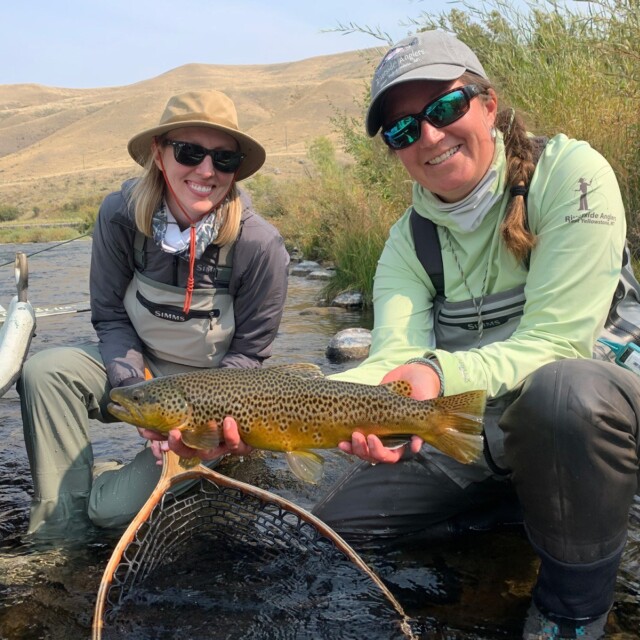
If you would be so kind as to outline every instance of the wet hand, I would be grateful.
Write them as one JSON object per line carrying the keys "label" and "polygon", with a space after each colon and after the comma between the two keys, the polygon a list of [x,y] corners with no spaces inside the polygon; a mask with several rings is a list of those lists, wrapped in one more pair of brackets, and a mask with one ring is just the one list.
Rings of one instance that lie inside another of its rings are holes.
{"label": "wet hand", "polygon": [[[207,452],[200,452],[200,454],[206,454],[207,458],[202,458],[209,460],[227,454],[242,456],[250,454],[253,448],[242,441],[237,424],[234,418],[226,416],[223,421],[221,444],[216,448]],[[212,421],[210,424],[217,428],[216,423]]]}
{"label": "wet hand", "polygon": [[410,383],[412,390],[411,397],[417,400],[429,400],[437,397],[440,390],[440,381],[435,371],[430,367],[417,363],[412,363],[400,366],[388,372],[381,381],[381,384],[399,380],[404,380]]}
{"label": "wet hand", "polygon": [[[170,431],[167,440],[160,443],[161,450],[165,451],[171,450],[178,455],[185,458],[198,457],[206,461],[218,458],[227,454],[238,455],[247,455],[252,451],[252,447],[242,441],[239,432],[236,421],[231,417],[224,417],[222,428],[221,444],[217,447],[209,450],[195,449],[183,443],[180,430],[176,429]],[[212,421],[208,424],[210,428],[217,431],[218,427],[216,421]]]}
{"label": "wet hand", "polygon": [[140,436],[150,441],[149,447],[157,461],[157,464],[163,464],[163,457],[162,442],[167,440],[167,436],[152,430],[141,428],[137,428]]}
{"label": "wet hand", "polygon": [[[338,445],[341,450],[354,455],[372,464],[381,463],[395,463],[402,459],[407,449],[415,455],[423,445],[423,440],[417,436],[412,436],[408,444],[392,448],[386,447],[378,437],[374,435],[365,436],[358,432],[354,432],[351,442],[344,441]],[[429,367],[416,363],[400,365],[386,374],[381,381],[381,384],[399,380],[404,380],[410,383],[412,388],[411,397],[418,400],[427,400],[437,397],[440,387],[440,382],[436,373]]]}

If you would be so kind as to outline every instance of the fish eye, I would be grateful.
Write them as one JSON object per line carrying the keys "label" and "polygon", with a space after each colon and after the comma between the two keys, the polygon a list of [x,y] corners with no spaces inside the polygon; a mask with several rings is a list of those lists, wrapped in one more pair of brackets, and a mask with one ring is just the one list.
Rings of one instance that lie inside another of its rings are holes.
{"label": "fish eye", "polygon": [[132,399],[135,401],[140,401],[142,398],[142,392],[139,390],[135,390],[132,394]]}

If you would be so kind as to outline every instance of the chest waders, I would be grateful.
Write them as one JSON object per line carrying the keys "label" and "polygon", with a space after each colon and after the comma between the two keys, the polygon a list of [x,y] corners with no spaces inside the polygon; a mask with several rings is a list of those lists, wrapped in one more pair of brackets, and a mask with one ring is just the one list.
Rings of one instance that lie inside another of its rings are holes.
{"label": "chest waders", "polygon": [[[436,295],[433,301],[433,320],[436,348],[453,352],[482,347],[492,343],[508,339],[518,327],[525,306],[524,284],[507,291],[483,295],[481,308],[482,328],[476,300],[467,300],[452,302],[446,299],[444,292],[444,277],[440,244],[435,223],[419,215],[414,210],[411,214],[411,227],[418,256],[436,289]],[[488,400],[485,412],[484,424],[486,464],[493,473],[504,475],[508,474],[504,460],[504,437],[498,426],[499,418],[518,392],[514,391]],[[458,469],[443,458],[441,463],[448,467],[445,471],[456,480]],[[428,261],[422,262],[421,255],[429,256]]]}
{"label": "chest waders", "polygon": [[213,272],[213,288],[194,289],[190,311],[185,313],[183,309],[186,288],[155,281],[144,274],[146,259],[145,250],[146,236],[138,231],[135,236],[134,249],[135,272],[124,298],[124,305],[132,324],[144,344],[145,359],[154,375],[163,375],[180,372],[194,367],[205,368],[217,367],[227,352],[235,331],[233,299],[229,292],[229,284],[231,276],[234,244],[219,247],[210,258],[205,258]]}

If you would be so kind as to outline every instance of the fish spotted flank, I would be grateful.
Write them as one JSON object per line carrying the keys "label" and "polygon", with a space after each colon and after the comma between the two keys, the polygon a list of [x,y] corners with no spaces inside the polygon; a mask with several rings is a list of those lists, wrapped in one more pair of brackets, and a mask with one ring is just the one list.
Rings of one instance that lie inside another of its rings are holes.
{"label": "fish spotted flank", "polygon": [[[212,421],[220,428],[226,415],[236,419],[243,441],[255,448],[285,452],[292,471],[303,480],[316,483],[322,475],[322,457],[311,450],[333,448],[341,441],[348,440],[355,431],[397,441],[415,435],[462,463],[472,463],[483,453],[482,420],[485,404],[485,391],[476,391],[423,401],[410,398],[411,386],[404,380],[376,386],[328,380],[316,365],[296,364],[249,369],[210,369],[167,376],[112,390],[109,411],[120,420],[165,434],[179,428],[184,443],[195,449],[208,450],[219,446],[222,435],[221,428],[211,429]],[[193,466],[200,459],[180,459],[183,466]]]}

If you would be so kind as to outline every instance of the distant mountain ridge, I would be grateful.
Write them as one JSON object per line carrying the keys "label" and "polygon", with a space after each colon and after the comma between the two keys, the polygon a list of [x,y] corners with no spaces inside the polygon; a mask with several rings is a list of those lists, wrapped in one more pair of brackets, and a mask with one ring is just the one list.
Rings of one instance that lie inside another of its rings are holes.
{"label": "distant mountain ridge", "polygon": [[268,152],[264,172],[283,177],[300,174],[307,143],[325,134],[338,142],[330,120],[339,113],[362,117],[361,101],[381,51],[370,49],[312,58],[296,62],[262,65],[235,65],[187,64],[150,79],[125,86],[87,89],[64,89],[32,84],[0,85],[0,204],[45,208],[48,202],[64,202],[71,198],[111,189],[127,174],[135,175],[137,167],[126,152],[126,143],[132,135],[157,123],[167,99],[175,93],[206,87],[223,91],[233,99],[238,110],[241,128],[261,142]]}

